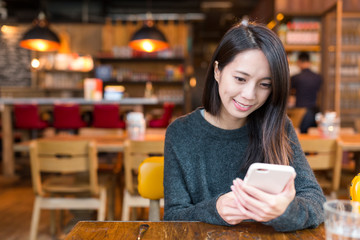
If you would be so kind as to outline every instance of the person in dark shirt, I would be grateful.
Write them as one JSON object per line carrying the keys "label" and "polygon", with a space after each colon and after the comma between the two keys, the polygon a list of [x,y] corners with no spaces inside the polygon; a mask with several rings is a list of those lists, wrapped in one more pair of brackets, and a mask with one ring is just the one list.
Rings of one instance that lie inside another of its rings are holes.
{"label": "person in dark shirt", "polygon": [[295,106],[301,108],[307,108],[306,114],[305,114],[301,123],[300,128],[301,133],[307,133],[308,127],[316,127],[315,115],[318,111],[317,102],[317,96],[323,81],[322,76],[312,71],[309,66],[311,66],[309,53],[305,52],[300,52],[298,58],[298,65],[302,72],[291,77],[291,87],[292,91],[295,91],[296,102]]}

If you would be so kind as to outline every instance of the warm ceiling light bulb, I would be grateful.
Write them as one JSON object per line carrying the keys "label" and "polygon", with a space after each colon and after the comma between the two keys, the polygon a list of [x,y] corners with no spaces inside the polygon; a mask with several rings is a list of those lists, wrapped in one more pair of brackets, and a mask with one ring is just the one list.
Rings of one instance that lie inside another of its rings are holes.
{"label": "warm ceiling light bulb", "polygon": [[132,37],[130,42],[129,45],[132,49],[139,51],[152,52],[161,51],[169,48],[169,44],[166,39],[163,33],[156,28],[155,27],[152,21],[147,21]]}
{"label": "warm ceiling light bulb", "polygon": [[154,47],[150,40],[143,40],[142,44],[140,45],[142,45],[142,49],[147,52],[152,52],[154,51]]}
{"label": "warm ceiling light bulb", "polygon": [[31,63],[31,67],[35,69],[36,69],[40,66],[40,62],[37,58],[33,58],[35,59],[32,59]]}

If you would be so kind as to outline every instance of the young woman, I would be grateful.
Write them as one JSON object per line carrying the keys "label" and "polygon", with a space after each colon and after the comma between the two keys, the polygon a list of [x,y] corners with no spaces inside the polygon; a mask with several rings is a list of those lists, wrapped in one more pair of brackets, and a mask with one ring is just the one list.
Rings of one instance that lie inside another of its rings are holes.
{"label": "young woman", "polygon": [[[286,114],[286,107],[289,90],[289,73],[286,53],[281,42],[273,32],[264,26],[249,23],[235,26],[225,34],[214,53],[207,74],[203,97],[203,108],[199,108],[193,112],[174,121],[167,129],[165,144],[165,166],[164,173],[165,213],[164,220],[175,220],[198,221],[221,225],[233,225],[245,221],[256,221],[272,226],[279,231],[291,231],[300,229],[317,227],[324,220],[322,205],[325,198],[302,151],[294,129]],[[270,194],[245,184],[242,181],[250,164],[255,162],[289,165],[295,167],[296,175],[292,177],[280,194]]]}

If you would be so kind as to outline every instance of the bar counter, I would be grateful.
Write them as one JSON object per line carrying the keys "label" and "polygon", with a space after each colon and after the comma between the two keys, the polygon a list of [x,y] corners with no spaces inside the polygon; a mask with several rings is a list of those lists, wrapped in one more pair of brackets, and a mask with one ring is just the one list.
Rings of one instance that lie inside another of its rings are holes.
{"label": "bar counter", "polygon": [[124,98],[117,101],[105,100],[90,100],[82,98],[2,98],[0,101],[0,105],[28,104],[48,105],[59,104],[67,104],[76,103],[82,105],[106,104],[110,104],[131,105],[152,105],[161,103],[157,98]]}
{"label": "bar counter", "polygon": [[139,106],[163,104],[161,103],[163,102],[156,98],[124,98],[118,101],[100,100],[89,100],[82,98],[4,98],[0,99],[0,108],[2,124],[2,157],[3,165],[2,172],[2,176],[10,179],[15,178],[16,180],[15,171],[13,145],[13,139],[12,112],[12,106],[16,104],[28,104],[47,105],[51,106],[57,104],[78,104],[83,106],[87,105],[91,106],[97,104],[118,104],[124,106]]}

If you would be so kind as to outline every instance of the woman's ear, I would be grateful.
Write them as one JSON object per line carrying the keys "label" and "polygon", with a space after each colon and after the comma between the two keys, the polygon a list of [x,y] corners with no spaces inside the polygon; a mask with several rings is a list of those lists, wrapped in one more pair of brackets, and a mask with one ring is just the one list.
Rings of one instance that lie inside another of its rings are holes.
{"label": "woman's ear", "polygon": [[218,67],[218,61],[215,61],[214,64],[214,77],[217,82],[219,81],[220,75],[220,71]]}

